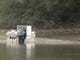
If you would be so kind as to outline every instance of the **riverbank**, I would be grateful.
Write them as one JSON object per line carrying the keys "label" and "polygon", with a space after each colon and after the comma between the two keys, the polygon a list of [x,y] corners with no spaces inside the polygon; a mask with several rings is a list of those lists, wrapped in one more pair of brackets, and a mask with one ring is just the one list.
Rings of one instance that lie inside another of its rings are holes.
{"label": "riverbank", "polygon": [[[78,40],[79,42],[80,38],[80,29],[78,27],[77,29],[75,28],[70,29],[66,28],[67,29],[51,29],[49,30],[45,29],[47,30],[37,29],[33,29],[35,32],[37,38],[46,38],[51,39],[64,40],[69,40],[73,41],[73,40],[77,41]],[[6,35],[5,37],[7,31],[10,31],[6,29],[1,29],[0,32],[0,39],[5,40],[6,39]]]}
{"label": "riverbank", "polygon": [[36,36],[39,38],[43,38],[56,39],[65,40],[69,40],[73,41],[73,40],[77,41],[78,40],[79,42],[80,38],[80,29],[55,29],[51,30],[39,30],[36,32]]}
{"label": "riverbank", "polygon": [[[35,42],[26,42],[29,43],[42,44],[55,45],[80,45],[80,41],[76,41],[66,40],[52,39],[44,38],[35,38]],[[6,40],[0,40],[0,44],[6,44]]]}
{"label": "riverbank", "polygon": [[[44,44],[57,45],[80,45],[80,29],[55,29],[51,30],[33,30],[36,31],[36,37],[38,38],[35,38],[35,44]],[[5,35],[8,30],[0,30],[0,44],[5,44],[6,42],[6,36]]]}
{"label": "riverbank", "polygon": [[36,38],[36,39],[35,43],[38,44],[44,44],[57,45],[80,45],[80,41],[77,41],[65,40],[54,39],[42,38]]}

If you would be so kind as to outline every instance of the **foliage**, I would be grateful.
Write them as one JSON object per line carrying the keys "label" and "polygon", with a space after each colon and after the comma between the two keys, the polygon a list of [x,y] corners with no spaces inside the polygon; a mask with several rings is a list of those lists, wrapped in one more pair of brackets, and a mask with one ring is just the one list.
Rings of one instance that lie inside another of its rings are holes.
{"label": "foliage", "polygon": [[75,27],[76,24],[79,24],[80,20],[79,22],[80,16],[79,18],[80,14],[80,1],[78,0],[0,0],[0,26],[3,28],[9,28],[13,27],[13,29],[16,25],[21,24],[28,25],[32,25],[36,28],[60,28],[71,27]]}

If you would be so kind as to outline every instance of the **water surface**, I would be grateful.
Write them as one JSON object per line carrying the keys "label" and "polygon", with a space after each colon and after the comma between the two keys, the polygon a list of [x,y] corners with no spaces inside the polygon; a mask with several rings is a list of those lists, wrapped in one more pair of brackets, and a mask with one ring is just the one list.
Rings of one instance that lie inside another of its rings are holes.
{"label": "water surface", "polygon": [[80,60],[80,46],[78,45],[73,45],[75,46],[71,45],[63,45],[65,46],[61,45],[35,45],[35,47],[31,47],[30,49],[30,47],[26,48],[26,46],[22,46],[12,47],[8,47],[4,45],[1,44],[0,47],[0,60]]}

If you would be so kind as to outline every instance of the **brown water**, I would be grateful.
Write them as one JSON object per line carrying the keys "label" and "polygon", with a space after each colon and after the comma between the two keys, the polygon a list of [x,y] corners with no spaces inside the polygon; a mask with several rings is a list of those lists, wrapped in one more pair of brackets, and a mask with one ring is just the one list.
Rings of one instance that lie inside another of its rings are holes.
{"label": "brown water", "polygon": [[27,50],[25,46],[22,46],[10,47],[11,46],[7,47],[4,45],[0,45],[0,60],[80,60],[80,46],[78,45],[73,45],[75,46],[71,45],[63,45],[65,46],[61,45],[34,45],[36,46],[31,48],[29,47],[28,46]]}

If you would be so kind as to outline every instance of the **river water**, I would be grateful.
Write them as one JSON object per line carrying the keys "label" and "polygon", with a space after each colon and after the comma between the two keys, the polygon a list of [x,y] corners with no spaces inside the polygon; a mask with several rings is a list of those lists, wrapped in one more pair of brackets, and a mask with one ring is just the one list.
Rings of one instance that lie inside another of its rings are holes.
{"label": "river water", "polygon": [[0,60],[80,60],[80,46],[78,45],[36,45],[31,47],[31,45],[28,45],[28,47],[24,46],[25,45],[12,47],[11,46],[7,46],[3,44],[1,44],[0,47]]}

